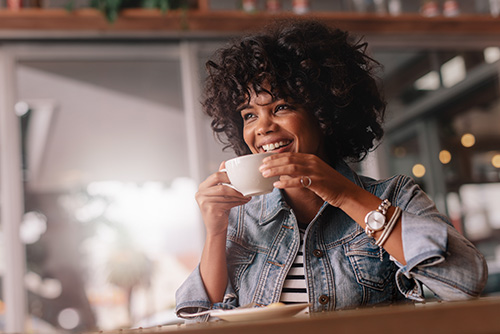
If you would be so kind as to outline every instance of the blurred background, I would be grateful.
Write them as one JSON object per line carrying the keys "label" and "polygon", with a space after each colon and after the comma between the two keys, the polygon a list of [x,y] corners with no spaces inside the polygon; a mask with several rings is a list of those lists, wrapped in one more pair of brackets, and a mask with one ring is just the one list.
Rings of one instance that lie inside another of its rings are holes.
{"label": "blurred background", "polygon": [[405,0],[360,0],[258,1],[222,0],[174,1],[0,0],[0,283],[0,331],[37,332],[78,332],[175,323],[175,291],[197,264],[203,241],[203,230],[194,196],[200,181],[217,169],[221,161],[233,157],[215,141],[199,103],[206,59],[230,38],[266,24],[277,17],[316,18],[349,31],[369,42],[369,53],[384,66],[380,74],[388,101],[386,136],[379,148],[355,168],[365,175],[382,178],[398,173],[412,176],[452,220],[455,227],[475,244],[487,258],[490,274],[484,296],[500,294],[500,17],[500,0],[427,1]]}

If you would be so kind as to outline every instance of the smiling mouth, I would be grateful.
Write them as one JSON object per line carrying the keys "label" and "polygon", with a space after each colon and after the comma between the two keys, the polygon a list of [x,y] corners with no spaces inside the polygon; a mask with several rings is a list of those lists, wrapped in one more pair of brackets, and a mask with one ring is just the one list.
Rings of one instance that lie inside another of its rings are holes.
{"label": "smiling mouth", "polygon": [[288,140],[284,141],[279,141],[279,142],[262,145],[262,149],[266,152],[270,152],[286,146],[287,146],[292,142]]}

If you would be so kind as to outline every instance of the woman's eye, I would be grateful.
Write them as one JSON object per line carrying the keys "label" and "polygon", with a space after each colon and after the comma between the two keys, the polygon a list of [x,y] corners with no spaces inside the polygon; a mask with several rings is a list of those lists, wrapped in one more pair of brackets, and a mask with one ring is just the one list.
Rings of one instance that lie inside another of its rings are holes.
{"label": "woman's eye", "polygon": [[276,106],[275,111],[276,112],[284,110],[292,109],[291,108],[289,105],[284,104],[279,104],[281,105]]}
{"label": "woman's eye", "polygon": [[246,121],[254,117],[255,117],[255,115],[251,113],[245,113],[247,114],[243,114],[242,117],[244,121]]}

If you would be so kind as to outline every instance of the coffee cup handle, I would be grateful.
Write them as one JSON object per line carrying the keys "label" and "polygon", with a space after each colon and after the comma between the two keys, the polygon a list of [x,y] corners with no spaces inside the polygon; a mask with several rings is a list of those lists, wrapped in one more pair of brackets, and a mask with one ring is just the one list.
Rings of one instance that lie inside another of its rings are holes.
{"label": "coffee cup handle", "polygon": [[220,183],[218,184],[223,185],[231,188],[238,191],[232,184],[228,183]]}
{"label": "coffee cup handle", "polygon": [[[230,183],[218,183],[221,185],[227,186],[237,191],[239,191]],[[219,172],[226,172],[227,174],[227,169],[223,168],[224,169],[220,169]]]}

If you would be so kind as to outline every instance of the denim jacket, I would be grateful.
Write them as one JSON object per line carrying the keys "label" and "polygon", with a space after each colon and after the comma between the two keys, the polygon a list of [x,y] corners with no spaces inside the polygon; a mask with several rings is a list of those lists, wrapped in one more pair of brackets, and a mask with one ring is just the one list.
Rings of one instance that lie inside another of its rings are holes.
{"label": "denim jacket", "polygon": [[[345,309],[404,301],[424,301],[422,283],[441,300],[460,300],[479,296],[486,282],[487,276],[486,262],[476,248],[453,228],[446,217],[438,212],[434,204],[410,177],[398,176],[379,181],[358,175],[343,162],[336,165],[336,170],[364,189],[402,209],[402,237],[406,265],[402,265],[375,244],[375,240],[366,234],[360,226],[341,210],[325,202],[306,230],[304,238],[304,267],[311,312]],[[229,278],[225,296],[223,302],[212,305],[206,293],[197,267],[176,293],[177,304],[176,311],[178,315],[216,308],[232,308],[250,303],[265,305],[279,301],[285,278],[299,249],[300,240],[298,225],[293,211],[287,204],[280,190],[275,189],[272,193],[255,197],[245,205],[233,208],[230,214],[227,236],[226,252]]]}

